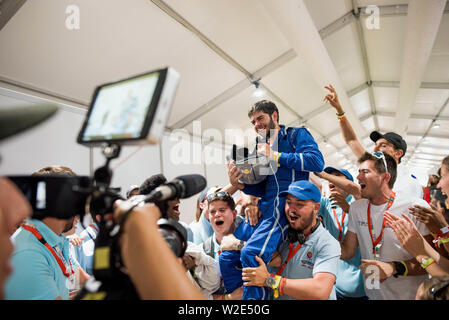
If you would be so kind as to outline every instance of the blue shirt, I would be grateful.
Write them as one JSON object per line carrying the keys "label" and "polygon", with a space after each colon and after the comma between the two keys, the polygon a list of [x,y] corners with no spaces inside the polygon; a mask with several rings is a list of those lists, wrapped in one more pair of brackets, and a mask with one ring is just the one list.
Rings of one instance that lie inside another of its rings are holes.
{"label": "blue shirt", "polygon": [[314,139],[307,129],[303,127],[299,128],[288,127],[287,129],[282,125],[277,137],[277,145],[273,145],[273,150],[277,151],[281,153],[275,174],[268,175],[266,179],[258,184],[250,185],[246,185],[242,191],[246,194],[252,195],[261,198],[258,205],[261,210],[263,219],[270,218],[273,214],[273,202],[280,192],[287,190],[289,185],[294,181],[305,180],[309,180],[309,172],[321,172],[324,167],[324,159]]}
{"label": "blue shirt", "polygon": [[190,224],[190,228],[193,234],[193,240],[192,242],[198,245],[202,243],[208,239],[208,238],[214,234],[213,228],[212,227],[208,219],[207,220],[203,213],[202,212],[198,222],[193,222]]}
{"label": "blue shirt", "polygon": [[[11,260],[13,271],[5,286],[5,298],[9,300],[52,300],[60,296],[64,300],[68,300],[70,284],[67,277],[63,273],[57,261],[50,251],[30,232],[22,228],[15,238],[15,248]],[[33,219],[27,219],[28,223],[32,224],[45,239],[50,246],[61,251],[65,260],[71,262],[74,270],[79,266],[73,260],[69,258],[69,240],[62,236],[56,234],[41,221]]]}
{"label": "blue shirt", "polygon": [[[366,296],[363,283],[364,279],[363,275],[359,267],[361,264],[361,257],[360,250],[358,247],[355,256],[349,260],[339,260],[338,273],[336,283],[336,289],[339,294],[344,296],[353,298]],[[338,240],[340,232],[338,225],[341,221],[343,213],[343,209],[337,206],[332,207],[330,199],[322,197],[320,204],[320,209],[318,213],[323,219],[324,226],[334,238]],[[343,220],[341,242],[343,242],[348,227],[349,215],[347,212],[344,221]],[[345,200],[349,203],[353,202],[353,198],[350,194]],[[337,223],[333,210],[334,209],[338,219]]]}
{"label": "blue shirt", "polygon": [[[337,276],[338,270],[338,261],[340,260],[341,250],[339,244],[321,224],[308,238],[298,251],[285,266],[281,276],[290,279],[311,279],[315,273],[330,273]],[[287,258],[289,251],[289,240],[282,242],[279,248],[283,264]],[[335,286],[334,285],[328,300],[336,300]],[[278,299],[285,300],[294,300],[290,296],[280,295]],[[297,246],[299,242],[294,242],[293,249]]]}

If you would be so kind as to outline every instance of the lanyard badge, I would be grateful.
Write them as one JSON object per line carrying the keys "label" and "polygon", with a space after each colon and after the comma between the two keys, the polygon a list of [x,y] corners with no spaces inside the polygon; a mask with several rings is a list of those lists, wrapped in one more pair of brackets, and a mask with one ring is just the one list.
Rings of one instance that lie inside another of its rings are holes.
{"label": "lanyard badge", "polygon": [[[374,230],[374,227],[371,221],[370,207],[370,203],[368,203],[367,214],[368,225],[369,233],[371,238],[372,246],[372,254],[374,255],[374,259],[376,260],[380,260],[380,249],[382,245],[383,233],[384,229],[386,225],[386,220],[383,216],[383,220],[381,230],[379,236],[374,240],[373,234]],[[390,197],[387,207],[385,211],[388,211],[391,207],[392,206],[395,199],[395,194],[393,191]]]}
{"label": "lanyard badge", "polygon": [[377,244],[374,249],[374,259],[376,260],[380,260],[380,248],[381,248],[383,243],[381,242]]}

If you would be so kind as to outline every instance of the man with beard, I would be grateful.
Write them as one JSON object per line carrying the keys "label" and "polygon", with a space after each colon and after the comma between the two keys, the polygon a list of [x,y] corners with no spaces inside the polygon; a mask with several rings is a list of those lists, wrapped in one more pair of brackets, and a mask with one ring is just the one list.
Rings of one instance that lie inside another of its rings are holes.
{"label": "man with beard", "polygon": [[[51,217],[43,217],[35,216],[24,223],[19,229],[14,240],[15,249],[11,261],[13,272],[5,285],[5,298],[9,300],[69,300],[69,289],[75,287],[75,281],[79,281],[81,287],[89,277],[69,255],[69,240],[61,234],[72,229],[75,216],[68,219],[62,219]],[[40,170],[32,175],[47,175],[74,176],[75,174],[70,168],[59,166],[50,166]]]}
{"label": "man with beard", "polygon": [[270,288],[275,298],[286,300],[296,299],[301,300],[336,299],[334,284],[336,279],[340,254],[340,245],[322,225],[317,216],[320,206],[321,195],[319,189],[308,181],[298,181],[291,184],[286,191],[279,195],[286,198],[285,205],[285,215],[289,224],[288,239],[279,246],[280,258],[272,258],[272,264],[276,264],[279,268],[271,270],[276,274],[270,274],[263,260],[256,256],[256,260],[261,266],[243,269],[242,276],[245,286],[254,286]]}
{"label": "man with beard", "polygon": [[[261,218],[256,229],[247,242],[241,253],[242,267],[257,267],[256,255],[267,263],[281,240],[287,225],[287,220],[282,213],[285,205],[285,198],[279,197],[279,193],[285,191],[292,182],[309,179],[309,172],[321,172],[324,166],[323,157],[314,139],[305,127],[297,128],[279,125],[279,112],[274,102],[263,100],[254,104],[249,110],[248,115],[254,128],[258,134],[267,138],[266,143],[259,143],[257,153],[274,161],[277,165],[271,166],[272,174],[267,176],[262,182],[253,185],[243,184],[239,180],[242,176],[241,171],[231,162],[228,166],[228,174],[231,186],[226,187],[225,190],[232,194],[239,188],[246,194],[261,198],[257,204],[261,212]],[[268,297],[266,288],[254,287],[244,287],[243,294],[243,300],[250,299],[260,300]],[[222,273],[227,272],[222,269]]]}

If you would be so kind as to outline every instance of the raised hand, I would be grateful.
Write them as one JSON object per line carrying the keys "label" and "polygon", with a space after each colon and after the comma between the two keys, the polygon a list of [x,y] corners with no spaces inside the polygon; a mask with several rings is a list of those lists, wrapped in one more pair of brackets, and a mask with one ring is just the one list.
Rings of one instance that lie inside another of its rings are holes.
{"label": "raised hand", "polygon": [[344,112],[342,108],[338,99],[338,96],[335,90],[332,85],[327,85],[329,86],[325,86],[325,90],[326,88],[330,93],[326,95],[324,99],[323,100],[324,102],[328,102],[336,109],[339,114],[341,114]]}
{"label": "raised hand", "polygon": [[233,159],[232,161],[228,163],[228,174],[229,180],[231,185],[239,189],[243,189],[245,187],[244,186],[239,180],[243,175],[237,166],[235,166],[235,162]]}

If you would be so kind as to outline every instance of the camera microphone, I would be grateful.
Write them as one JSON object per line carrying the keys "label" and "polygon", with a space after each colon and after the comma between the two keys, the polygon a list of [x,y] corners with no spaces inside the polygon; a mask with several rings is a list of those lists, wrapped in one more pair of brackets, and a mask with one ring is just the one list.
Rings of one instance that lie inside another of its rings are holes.
{"label": "camera microphone", "polygon": [[191,174],[177,177],[171,181],[163,185],[158,187],[145,197],[145,202],[160,201],[172,199],[177,198],[181,199],[188,198],[200,192],[205,188],[207,183],[206,179],[202,176],[198,174]]}

